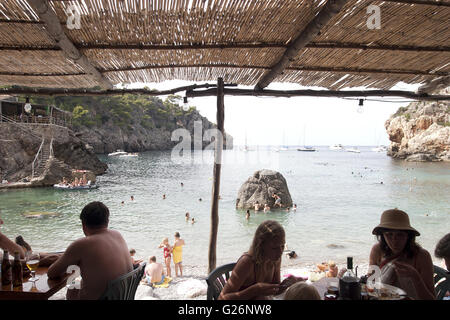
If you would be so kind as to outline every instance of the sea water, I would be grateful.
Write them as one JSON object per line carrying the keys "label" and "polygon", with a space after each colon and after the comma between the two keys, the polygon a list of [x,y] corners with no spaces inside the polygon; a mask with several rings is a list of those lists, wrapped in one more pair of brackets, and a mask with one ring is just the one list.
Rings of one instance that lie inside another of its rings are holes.
{"label": "sea water", "polygon": [[[257,226],[266,219],[277,220],[285,227],[288,249],[296,251],[299,257],[293,261],[283,257],[283,265],[311,264],[332,260],[345,265],[347,255],[354,257],[355,265],[368,262],[370,250],[376,239],[371,233],[384,210],[396,207],[409,213],[411,224],[422,234],[416,240],[431,253],[436,263],[433,253],[437,241],[450,230],[450,163],[419,163],[393,159],[382,153],[372,152],[369,147],[360,147],[361,153],[330,150],[326,147],[319,147],[317,152],[301,152],[294,149],[275,153],[268,148],[245,152],[236,149],[224,151],[220,186],[219,225],[217,239],[217,265],[236,261],[243,252],[248,250]],[[186,243],[183,249],[183,263],[191,267],[208,265],[208,253],[213,175],[213,151],[191,153],[194,157],[175,162],[170,151],[141,152],[138,157],[100,157],[109,167],[107,173],[98,177],[99,190],[66,191],[49,188],[40,188],[0,191],[0,215],[4,221],[1,231],[12,239],[19,234],[35,249],[41,251],[62,251],[73,241],[83,236],[79,215],[83,207],[91,201],[102,201],[110,208],[110,227],[121,232],[130,247],[137,250],[136,257],[147,259],[153,254],[162,262],[164,253],[157,247],[166,236],[173,245],[174,233],[179,232]],[[245,220],[245,211],[234,209],[239,187],[256,171],[261,169],[273,169],[282,173],[286,180],[293,200],[297,205],[297,211],[251,212],[250,220]],[[187,211],[196,223],[186,222],[185,217]]]}

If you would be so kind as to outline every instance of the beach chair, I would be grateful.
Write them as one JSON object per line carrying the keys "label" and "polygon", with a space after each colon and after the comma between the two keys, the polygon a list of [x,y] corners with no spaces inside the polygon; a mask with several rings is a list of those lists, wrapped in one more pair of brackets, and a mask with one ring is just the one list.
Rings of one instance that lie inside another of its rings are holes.
{"label": "beach chair", "polygon": [[218,267],[211,272],[206,279],[208,287],[207,292],[207,300],[217,300],[221,292],[227,281],[230,277],[232,271],[236,263],[231,263]]}
{"label": "beach chair", "polygon": [[434,278],[436,297],[438,300],[442,300],[445,295],[447,291],[450,291],[450,273],[448,272],[444,269],[435,265],[434,266]]}
{"label": "beach chair", "polygon": [[133,269],[132,271],[113,280],[109,282],[107,288],[105,292],[99,300],[134,300],[135,294],[138,286],[144,274],[146,263],[141,263],[138,267]]}

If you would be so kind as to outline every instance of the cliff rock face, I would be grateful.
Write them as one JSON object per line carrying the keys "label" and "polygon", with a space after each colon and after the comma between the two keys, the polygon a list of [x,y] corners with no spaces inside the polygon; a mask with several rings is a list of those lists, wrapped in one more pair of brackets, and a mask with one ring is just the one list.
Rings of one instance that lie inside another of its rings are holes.
{"label": "cliff rock face", "polygon": [[[134,121],[124,129],[114,124],[112,120],[109,120],[100,127],[81,127],[76,134],[81,139],[93,148],[94,153],[101,154],[106,154],[120,149],[129,152],[139,152],[155,150],[171,150],[179,141],[171,141],[172,131],[178,129],[187,129],[190,133],[193,142],[194,132],[194,123],[200,120],[202,129],[202,136],[209,129],[218,127],[200,115],[198,111],[194,110],[189,114],[170,119],[170,127],[166,125],[161,125],[156,121],[152,121],[152,126],[143,126],[140,120],[145,116],[138,109],[133,110],[133,117]],[[224,148],[231,149],[233,145],[233,141],[231,136],[226,134],[224,138]],[[204,148],[210,142],[203,142]]]}
{"label": "cliff rock face", "polygon": [[263,205],[267,203],[273,209],[275,200],[272,196],[275,192],[281,199],[281,204],[285,207],[292,207],[292,201],[290,193],[288,189],[286,180],[280,173],[272,170],[267,170],[263,169],[255,172],[241,187],[238,193],[236,204],[236,209],[253,209],[256,202]]}
{"label": "cliff rock face", "polygon": [[54,157],[62,164],[67,166],[68,170],[72,169],[91,170],[95,175],[106,173],[107,165],[99,160],[92,150],[87,149],[85,143],[75,136],[72,131],[65,128],[54,126],[27,126],[28,130],[22,130],[15,124],[2,123],[0,126],[0,179],[5,179],[11,182],[19,181],[24,178],[31,179],[32,163],[41,144],[43,135],[49,138],[54,136],[53,147]]}
{"label": "cliff rock face", "polygon": [[[450,161],[450,102],[414,102],[405,107],[400,108],[391,118],[386,121],[385,126],[391,143],[388,149],[388,155],[396,158],[405,159],[408,161]],[[439,92],[438,94],[450,94],[450,87]]]}

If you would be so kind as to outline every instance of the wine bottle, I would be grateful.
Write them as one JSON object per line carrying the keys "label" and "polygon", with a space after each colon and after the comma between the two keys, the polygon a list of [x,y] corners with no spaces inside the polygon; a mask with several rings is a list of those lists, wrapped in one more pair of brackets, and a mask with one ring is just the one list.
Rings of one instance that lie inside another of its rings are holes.
{"label": "wine bottle", "polygon": [[3,253],[3,258],[1,268],[1,282],[2,286],[6,286],[11,285],[12,279],[12,271],[11,264],[9,258],[9,252],[5,249]]}
{"label": "wine bottle", "polygon": [[339,281],[339,294],[341,299],[348,300],[361,300],[361,289],[360,284],[358,279],[353,271],[353,257],[347,257],[347,270]]}
{"label": "wine bottle", "polygon": [[19,252],[16,251],[14,254],[14,260],[12,268],[13,287],[19,287],[23,285],[23,277],[22,264],[21,264]]}

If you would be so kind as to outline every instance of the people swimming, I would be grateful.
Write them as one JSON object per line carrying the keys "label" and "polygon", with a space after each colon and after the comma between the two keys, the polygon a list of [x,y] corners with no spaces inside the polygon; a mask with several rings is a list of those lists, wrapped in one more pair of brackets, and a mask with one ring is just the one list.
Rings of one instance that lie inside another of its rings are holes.
{"label": "people swimming", "polygon": [[188,222],[190,217],[190,216],[189,212],[186,212],[185,216],[186,222]]}
{"label": "people swimming", "polygon": [[266,203],[264,206],[264,212],[266,212],[270,211],[270,206]]}
{"label": "people swimming", "polygon": [[246,220],[249,220],[250,216],[250,210],[247,210],[246,213],[246,217],[245,215]]}

